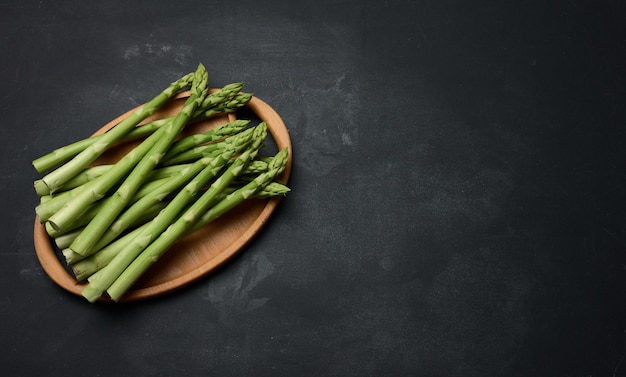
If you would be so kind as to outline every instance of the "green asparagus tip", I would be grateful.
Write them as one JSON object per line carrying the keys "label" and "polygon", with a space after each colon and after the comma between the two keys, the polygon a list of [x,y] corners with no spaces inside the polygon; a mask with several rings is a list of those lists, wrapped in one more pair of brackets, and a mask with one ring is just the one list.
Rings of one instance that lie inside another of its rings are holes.
{"label": "green asparagus tip", "polygon": [[284,167],[286,163],[288,155],[288,149],[286,146],[285,148],[278,152],[270,162],[268,166],[268,170],[275,169],[284,169]]}
{"label": "green asparagus tip", "polygon": [[274,181],[268,184],[254,195],[258,198],[268,198],[278,196],[285,196],[292,190],[288,187],[280,182]]}
{"label": "green asparagus tip", "polygon": [[221,89],[232,93],[237,93],[241,91],[244,85],[244,83],[242,82],[236,82],[235,83],[227,84]]}

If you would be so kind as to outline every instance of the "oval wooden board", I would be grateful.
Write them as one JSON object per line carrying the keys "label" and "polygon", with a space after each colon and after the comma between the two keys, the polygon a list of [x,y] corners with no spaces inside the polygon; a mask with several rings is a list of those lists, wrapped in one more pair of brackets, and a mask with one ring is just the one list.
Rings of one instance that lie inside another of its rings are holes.
{"label": "oval wooden board", "polygon": [[[136,301],[164,294],[185,286],[203,277],[221,265],[243,248],[262,228],[276,208],[281,198],[276,197],[269,199],[254,199],[248,200],[216,220],[176,243],[163,257],[158,260],[124,296],[120,301]],[[34,228],[34,243],[37,256],[43,269],[54,282],[69,292],[80,295],[85,283],[78,282],[65,266],[65,261],[61,260],[44,227],[36,217]],[[265,121],[278,149],[288,148],[290,153],[286,168],[279,178],[286,185],[290,174],[292,162],[291,143],[287,128],[281,118],[268,104],[254,96],[246,106],[261,120]],[[181,93],[171,100],[143,123],[160,118],[175,115],[184,103],[188,93]],[[227,115],[188,125],[182,136],[206,130],[236,119],[234,114]],[[111,149],[93,164],[114,163],[136,144],[127,143]],[[132,113],[133,109],[113,120],[95,133],[100,134],[111,128]],[[103,296],[102,301],[111,301]]]}

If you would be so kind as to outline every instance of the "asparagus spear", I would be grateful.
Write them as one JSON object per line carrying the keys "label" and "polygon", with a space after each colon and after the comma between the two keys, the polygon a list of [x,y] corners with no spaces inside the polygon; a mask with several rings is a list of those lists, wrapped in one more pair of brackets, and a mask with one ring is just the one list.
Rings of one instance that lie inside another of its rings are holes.
{"label": "asparagus spear", "polygon": [[[91,145],[97,143],[104,138],[104,134],[96,135],[80,140],[57,149],[34,160],[32,163],[36,170],[41,173],[60,165],[77,155]],[[152,133],[159,128],[171,121],[171,117],[157,120],[136,127],[118,141],[123,142],[139,139]]]}
{"label": "asparagus spear", "polygon": [[54,241],[57,247],[61,250],[62,250],[68,247],[75,238],[82,230],[81,228],[74,230],[58,236],[54,238]]}
{"label": "asparagus spear", "polygon": [[[80,260],[93,256],[93,254],[87,257],[72,251],[69,247],[74,240],[84,229],[84,227],[73,231],[68,232],[66,235],[62,235],[56,238],[55,241],[59,249],[63,250],[66,260],[68,264],[74,263]],[[139,216],[133,219],[131,223],[128,224],[127,229],[135,228],[143,225],[152,220],[162,210],[166,207],[167,203],[166,201],[162,202],[159,202],[148,208]]]}
{"label": "asparagus spear", "polygon": [[[108,171],[113,165],[106,164],[104,165],[99,165],[88,168],[84,170],[63,186],[59,194],[51,195],[45,186],[41,187],[43,191],[38,191],[41,202],[57,196],[62,192],[66,192],[74,189],[99,177]],[[169,166],[157,168],[149,174],[146,180],[148,182],[171,177],[179,173],[191,164],[177,164]]]}
{"label": "asparagus spear", "polygon": [[106,291],[114,301],[118,301],[123,295],[153,263],[157,261],[171,246],[191,229],[212,221],[251,196],[262,187],[272,181],[284,168],[288,152],[285,148],[276,155],[268,172],[260,174],[257,178],[211,207],[209,202],[203,201],[202,198],[195,203],[176,221],[141,253],[120,275]]}
{"label": "asparagus spear", "polygon": [[[192,199],[195,193],[200,189],[199,182],[202,178],[197,178],[188,184],[168,205],[161,213],[151,221],[147,228],[143,231],[99,273],[96,279],[90,277],[90,284],[82,290],[82,295],[91,302],[97,300],[131,262],[158,236],[168,229],[178,215]],[[203,211],[214,202],[216,197],[220,194],[241,171],[245,165],[256,156],[267,134],[267,126],[264,122],[254,128],[252,145],[233,161],[219,178],[212,183],[208,190],[203,193],[185,213],[182,217],[189,217],[190,211],[194,212]],[[204,170],[199,176],[204,174]]]}
{"label": "asparagus spear", "polygon": [[143,230],[147,228],[148,222],[129,232],[124,235],[92,255],[85,257],[75,253],[68,249],[62,250],[67,262],[71,264],[72,270],[77,280],[80,281],[90,278],[97,279],[106,272],[105,267],[140,234]]}
{"label": "asparagus spear", "polygon": [[[66,254],[74,254],[71,259],[67,258],[68,264],[85,258],[85,256],[73,252],[69,247],[72,243],[84,229],[84,227],[80,227],[70,231],[55,238],[55,242],[60,250],[67,249]],[[167,204],[167,202],[159,202],[148,208],[139,216],[135,217],[132,222],[128,224],[127,229],[130,229],[144,224],[152,220]],[[67,234],[71,235],[66,237]]]}
{"label": "asparagus spear", "polygon": [[227,123],[221,126],[202,133],[198,133],[176,141],[167,152],[163,159],[166,160],[170,157],[195,147],[199,145],[215,141],[223,138],[227,136],[235,134],[243,130],[251,122],[247,120],[235,120],[237,121]]}
{"label": "asparagus spear", "polygon": [[164,154],[187,123],[192,114],[205,97],[207,90],[208,76],[204,66],[200,63],[195,73],[190,95],[183,107],[172,122],[157,131],[161,133],[160,137],[149,151],[140,161],[112,196],[106,199],[106,204],[93,220],[87,225],[85,229],[70,246],[71,250],[82,255],[88,255],[97,241],[127,204],[151,171],[160,161]]}
{"label": "asparagus spear", "polygon": [[197,146],[173,156],[165,156],[162,161],[162,165],[167,166],[188,163],[196,160],[202,158],[219,156],[218,155],[224,151],[225,146],[225,142],[219,142],[217,143],[213,143],[206,145]]}
{"label": "asparagus spear", "polygon": [[[122,179],[134,168],[159,140],[168,126],[160,128],[145,139],[141,144],[134,148],[129,152],[110,169],[106,173],[94,180],[82,186],[87,188],[82,190],[68,202],[48,220],[53,228],[66,228],[73,220],[77,216],[89,205],[103,198],[111,188],[120,183]],[[86,149],[83,153],[93,146],[93,145]]]}
{"label": "asparagus spear", "polygon": [[246,167],[246,168],[242,174],[243,175],[253,174],[257,174],[268,170],[268,165],[269,161],[261,159],[257,159],[253,161]]}
{"label": "asparagus spear", "polygon": [[194,120],[213,117],[218,114],[227,113],[231,113],[244,106],[250,101],[253,95],[250,93],[239,93],[230,98],[228,98],[223,102],[213,107],[209,107],[203,110],[201,114],[194,118]]}
{"label": "asparagus spear", "polygon": [[[85,169],[65,184],[63,185],[62,190],[57,190],[57,192],[66,191],[80,186],[85,183],[98,177],[104,173],[110,166],[105,165],[89,168]],[[51,194],[48,186],[44,184],[42,180],[37,180],[34,185],[36,193],[40,197],[48,196]]]}
{"label": "asparagus spear", "polygon": [[165,197],[186,184],[200,173],[203,169],[207,169],[210,174],[205,176],[205,180],[196,180],[196,185],[202,187],[224,167],[235,154],[241,152],[245,147],[249,145],[253,135],[252,129],[250,129],[228,139],[230,141],[229,146],[222,154],[214,158],[204,158],[197,161],[184,171],[184,173],[169,180],[164,184],[160,186],[149,194],[143,197],[125,210],[111,225],[102,235],[94,247],[94,251],[99,250],[117,237],[133,223],[135,218],[139,217],[146,209],[163,200]]}
{"label": "asparagus spear", "polygon": [[[66,233],[85,226],[101,211],[104,205],[106,205],[106,201],[101,201],[91,205],[64,228],[55,228],[48,222],[45,223],[45,228],[49,236],[55,238]],[[163,185],[169,183],[170,179],[164,177],[163,179],[146,183],[137,191],[129,203],[129,206],[132,206],[145,197],[151,195],[155,192],[159,191]],[[150,206],[148,206],[142,209],[144,210]]]}
{"label": "asparagus spear", "polygon": [[[132,231],[112,242],[97,252],[85,258],[78,254],[65,251],[66,260],[71,266],[76,277],[79,281],[89,278],[93,281],[99,280],[104,273],[98,272],[109,264],[112,259],[129,245],[133,238],[147,228],[148,224],[144,225]],[[255,198],[268,198],[286,194],[291,190],[286,186],[278,181],[273,181],[261,188],[254,195]],[[216,199],[220,201],[237,190],[237,188],[229,187]],[[63,243],[59,247],[60,249],[64,245],[69,245],[68,241],[62,239]],[[214,211],[213,216],[216,216]]]}
{"label": "asparagus spear", "polygon": [[56,195],[43,197],[39,204],[35,208],[35,212],[41,223],[44,223],[48,221],[50,217],[60,210],[70,199],[76,195],[85,188],[82,185],[72,190],[60,193]]}
{"label": "asparagus spear", "polygon": [[[98,165],[85,169],[71,180],[66,183],[58,193],[51,195],[45,186],[38,186],[43,189],[37,192],[39,193],[41,202],[57,197],[61,194],[75,189],[99,177],[107,172],[114,165],[110,165]],[[155,181],[164,178],[168,178],[180,173],[184,169],[190,165],[188,164],[178,164],[170,166],[156,169],[147,177],[146,182]]]}
{"label": "asparagus spear", "polygon": [[[194,112],[192,115],[192,119],[196,120],[198,119],[207,118],[207,111],[213,115],[217,108],[221,112],[230,112],[235,110],[248,102],[250,98],[245,101],[245,97],[236,97],[243,87],[243,83],[239,82],[240,83],[232,83],[223,87],[218,91],[206,96],[202,102]],[[236,104],[230,104],[232,100],[236,101]]]}
{"label": "asparagus spear", "polygon": [[248,183],[223,199],[212,208],[201,216],[188,233],[193,232],[204,226],[214,220],[240,203],[256,193],[260,192],[276,178],[284,169],[286,164],[289,151],[285,148],[276,154],[268,166],[268,170],[260,174]]}
{"label": "asparagus spear", "polygon": [[263,187],[255,193],[255,197],[260,198],[268,198],[276,196],[283,196],[292,190],[281,182],[273,181]]}
{"label": "asparagus spear", "polygon": [[151,172],[147,178],[147,181],[158,180],[162,178],[172,178],[184,173],[192,164],[177,164],[179,165],[174,165],[166,167],[158,167]]}
{"label": "asparagus spear", "polygon": [[[91,181],[73,189],[48,197],[44,197],[40,204],[34,209],[41,223],[48,222],[47,226],[51,227],[58,233],[66,231],[87,209],[91,207],[92,203],[88,203],[78,212],[73,217],[62,223],[51,222],[50,219],[77,197],[84,195],[84,189],[91,190],[95,181]],[[160,178],[159,180],[155,180],[148,182],[136,193],[131,202],[136,201],[168,180],[167,178]],[[87,195],[92,194],[87,192]]]}
{"label": "asparagus spear", "polygon": [[[207,96],[200,107],[194,112],[193,119],[198,120],[209,118],[216,115],[230,113],[235,111],[249,102],[253,95],[246,93],[237,93],[243,88],[243,83],[233,83],[225,86],[216,92]],[[93,144],[98,143],[104,138],[104,134],[89,137],[57,149],[49,153],[34,160],[32,163],[36,170],[41,173],[57,166],[69,160]],[[169,117],[150,122],[134,128],[118,141],[123,142],[139,139],[152,133],[159,128],[171,121],[174,117]]]}
{"label": "asparagus spear", "polygon": [[54,192],[64,184],[85,168],[99,156],[113,143],[121,139],[139,123],[152,114],[177,92],[188,85],[195,75],[189,74],[172,83],[167,88],[147,103],[139,108],[128,117],[110,130],[96,143],[91,145],[77,155],[69,161],[57,169],[49,173],[41,179],[49,188],[52,193]]}

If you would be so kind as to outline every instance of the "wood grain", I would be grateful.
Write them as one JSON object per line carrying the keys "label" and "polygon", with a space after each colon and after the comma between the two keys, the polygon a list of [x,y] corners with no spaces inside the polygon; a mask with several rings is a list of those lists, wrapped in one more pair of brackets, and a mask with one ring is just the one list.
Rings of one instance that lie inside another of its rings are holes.
{"label": "wood grain", "polygon": [[[157,296],[179,289],[203,277],[220,266],[247,245],[261,229],[279,204],[281,197],[268,199],[256,199],[248,200],[221,217],[178,242],[159,260],[146,273],[120,301],[135,301]],[[76,280],[59,257],[55,248],[43,225],[36,218],[34,228],[34,243],[37,256],[43,269],[54,282],[64,289],[78,296],[85,284]],[[246,107],[261,120],[265,121],[278,149],[289,148],[290,153],[286,167],[279,179],[286,184],[290,175],[292,163],[292,154],[291,143],[288,131],[282,119],[269,105],[258,98],[253,97]],[[237,118],[232,114],[188,125],[182,136],[189,134],[207,130]],[[142,123],[155,119],[174,115],[183,105],[188,93],[181,93]],[[137,143],[127,143],[111,149],[93,164],[102,164],[115,162]],[[113,120],[95,133],[100,134],[111,128],[132,113],[133,109]],[[104,297],[102,301],[111,301]]]}

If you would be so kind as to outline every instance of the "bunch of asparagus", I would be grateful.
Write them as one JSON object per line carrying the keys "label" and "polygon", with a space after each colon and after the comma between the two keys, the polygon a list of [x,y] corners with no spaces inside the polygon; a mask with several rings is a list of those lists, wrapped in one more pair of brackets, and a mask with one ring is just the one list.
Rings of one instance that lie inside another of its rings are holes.
{"label": "bunch of asparagus", "polygon": [[[153,263],[177,241],[220,216],[248,198],[284,195],[291,190],[276,178],[284,170],[289,152],[285,148],[270,158],[258,155],[267,136],[267,125],[263,122],[253,127],[248,120],[233,121],[207,131],[186,137],[179,136],[187,124],[234,111],[248,103],[253,95],[241,92],[243,84],[234,82],[208,95],[208,76],[205,68],[201,63],[197,70],[182,77],[104,134],[87,138],[58,149],[33,161],[34,166],[39,173],[50,171],[34,183],[40,202],[36,209],[37,216],[62,253],[78,280],[88,282],[81,294],[91,302],[98,300],[105,293],[117,302]],[[141,124],[177,93],[188,88],[190,93],[182,108],[175,116]],[[96,159],[112,147],[130,140],[138,140],[138,144],[113,165],[92,165]]]}

